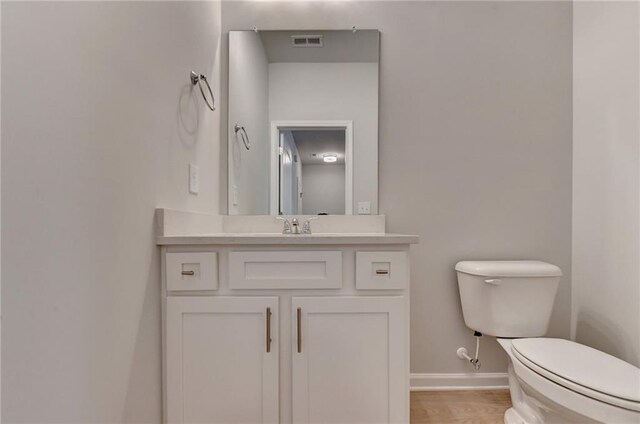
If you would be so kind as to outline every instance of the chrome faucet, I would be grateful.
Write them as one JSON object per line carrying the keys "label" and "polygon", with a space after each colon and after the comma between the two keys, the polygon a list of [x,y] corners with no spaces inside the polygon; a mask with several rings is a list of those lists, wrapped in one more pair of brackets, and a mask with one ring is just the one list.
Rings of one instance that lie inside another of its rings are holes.
{"label": "chrome faucet", "polygon": [[296,235],[305,234],[312,234],[311,227],[311,221],[318,218],[316,217],[312,217],[304,221],[304,223],[300,227],[299,219],[294,217],[290,221],[283,217],[279,216],[275,218],[283,221],[283,229],[282,234],[292,234]]}
{"label": "chrome faucet", "polygon": [[291,233],[294,234],[301,234],[300,232],[300,228],[298,219],[297,218],[293,218],[291,221],[292,230]]}

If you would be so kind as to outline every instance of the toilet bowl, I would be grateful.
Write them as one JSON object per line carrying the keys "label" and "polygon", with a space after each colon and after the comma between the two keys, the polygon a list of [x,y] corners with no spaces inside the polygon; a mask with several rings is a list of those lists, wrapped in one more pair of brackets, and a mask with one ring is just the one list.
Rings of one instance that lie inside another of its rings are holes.
{"label": "toilet bowl", "polygon": [[497,339],[509,357],[509,384],[513,406],[505,414],[505,424],[566,423],[640,423],[640,369],[616,358],[588,347],[568,340],[548,338]]}
{"label": "toilet bowl", "polygon": [[562,272],[557,266],[538,261],[466,261],[457,263],[456,268],[465,324],[471,329],[495,337],[509,356],[509,384],[513,406],[504,415],[505,424],[572,423],[611,423],[640,424],[640,369],[619,359],[589,347],[567,340],[541,337],[546,333],[557,288]]}

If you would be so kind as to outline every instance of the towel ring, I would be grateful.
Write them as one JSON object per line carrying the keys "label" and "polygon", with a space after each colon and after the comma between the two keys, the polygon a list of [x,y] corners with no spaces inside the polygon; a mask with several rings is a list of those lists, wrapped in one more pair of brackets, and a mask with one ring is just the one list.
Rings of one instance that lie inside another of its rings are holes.
{"label": "towel ring", "polygon": [[[213,94],[212,90],[206,77],[204,74],[197,74],[193,71],[190,72],[190,78],[192,85],[198,84],[200,90],[205,102],[211,111],[215,111],[215,98]],[[201,81],[204,81],[207,87],[210,94],[211,100],[211,104],[207,99],[204,89],[203,89]]]}
{"label": "towel ring", "polygon": [[236,137],[237,137],[239,131],[244,145],[247,150],[250,150],[250,141],[247,133],[244,127],[239,125],[237,122],[234,127],[234,129]]}

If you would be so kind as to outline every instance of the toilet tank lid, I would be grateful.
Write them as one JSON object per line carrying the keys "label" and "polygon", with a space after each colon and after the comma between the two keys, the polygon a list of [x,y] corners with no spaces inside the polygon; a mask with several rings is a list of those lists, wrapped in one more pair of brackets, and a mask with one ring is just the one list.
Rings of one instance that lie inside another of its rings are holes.
{"label": "toilet tank lid", "polygon": [[521,260],[513,261],[462,261],[457,263],[455,269],[460,272],[473,275],[492,277],[553,277],[562,276],[562,272],[560,268],[552,264],[540,261],[530,260]]}

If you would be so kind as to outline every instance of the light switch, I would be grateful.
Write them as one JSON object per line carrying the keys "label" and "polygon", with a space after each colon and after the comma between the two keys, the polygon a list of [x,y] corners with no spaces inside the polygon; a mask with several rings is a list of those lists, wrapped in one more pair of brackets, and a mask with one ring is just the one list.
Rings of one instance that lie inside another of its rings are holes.
{"label": "light switch", "polygon": [[238,206],[238,187],[234,185],[232,188],[232,202],[233,206]]}
{"label": "light switch", "polygon": [[371,202],[367,201],[363,201],[365,202],[358,202],[358,214],[363,215],[367,215],[371,214]]}
{"label": "light switch", "polygon": [[198,194],[199,190],[199,173],[198,166],[197,166],[193,164],[189,164],[189,192],[193,194]]}

